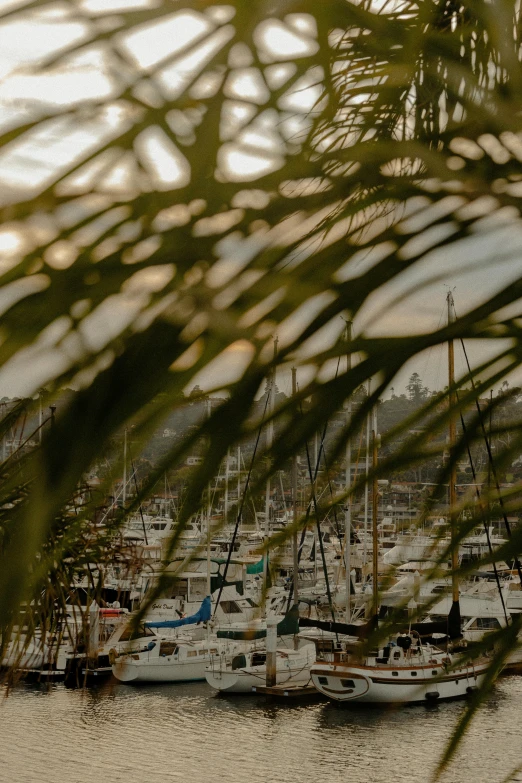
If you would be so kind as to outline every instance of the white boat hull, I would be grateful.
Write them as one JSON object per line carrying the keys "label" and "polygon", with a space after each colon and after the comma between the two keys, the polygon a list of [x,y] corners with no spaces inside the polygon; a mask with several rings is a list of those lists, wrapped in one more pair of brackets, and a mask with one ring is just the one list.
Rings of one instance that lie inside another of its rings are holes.
{"label": "white boat hull", "polygon": [[[221,692],[232,693],[252,693],[253,688],[266,685],[266,665],[250,666],[233,670],[229,665],[219,665],[219,658],[216,665],[209,666],[206,672],[206,680],[211,687]],[[294,660],[292,655],[287,658],[277,657],[276,662],[276,685],[294,685],[304,686],[310,683],[310,667],[315,657],[315,645],[308,645],[299,651],[299,656]]]}
{"label": "white boat hull", "polygon": [[341,702],[352,702],[381,704],[430,702],[465,697],[478,688],[482,683],[488,666],[487,662],[474,666],[463,666],[451,671],[440,665],[397,668],[390,667],[386,669],[360,665],[348,665],[318,662],[311,668],[311,676],[314,686],[322,693],[332,699]]}
{"label": "white boat hull", "polygon": [[122,682],[180,682],[201,681],[205,680],[205,669],[209,664],[210,658],[202,658],[195,661],[186,660],[181,662],[177,661],[166,662],[157,659],[152,661],[137,661],[126,658],[113,665],[112,670],[115,677]]}
{"label": "white boat hull", "polygon": [[[266,669],[262,666],[258,673],[250,672],[210,670],[206,672],[206,679],[209,685],[220,692],[235,693],[252,693],[254,687],[264,686],[266,683]],[[292,685],[300,685],[304,686],[310,682],[310,675],[308,669],[304,674],[301,668],[296,669],[283,672],[277,672],[276,681],[277,684]]]}

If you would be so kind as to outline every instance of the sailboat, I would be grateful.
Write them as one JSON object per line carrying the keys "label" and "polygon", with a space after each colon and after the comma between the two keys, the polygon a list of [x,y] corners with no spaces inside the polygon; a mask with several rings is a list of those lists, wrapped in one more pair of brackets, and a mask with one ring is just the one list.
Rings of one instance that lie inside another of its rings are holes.
{"label": "sailboat", "polygon": [[[211,617],[211,596],[206,596],[197,612],[193,615],[175,620],[145,622],[145,627],[156,632],[150,638],[141,640],[141,645],[136,648],[124,648],[118,655],[115,649],[112,658],[112,671],[116,679],[125,682],[180,682],[205,680],[205,670],[214,656],[239,652],[247,646],[239,643],[225,643],[209,633],[200,633],[198,627],[208,623]],[[173,635],[165,635],[166,630],[177,632]]]}
{"label": "sailboat", "polygon": [[[265,685],[266,681],[267,657],[267,650],[263,648],[258,650],[253,649],[231,656],[226,659],[213,658],[206,672],[206,680],[211,687],[222,693],[252,693],[256,687]],[[276,648],[275,671],[275,684],[280,685],[305,686],[310,683],[310,667],[316,657],[314,644],[308,644],[297,650],[285,647]]]}
{"label": "sailboat", "polygon": [[[240,653],[213,658],[206,671],[206,680],[211,687],[220,692],[233,693],[251,693],[254,687],[264,685],[267,680],[267,669],[272,668],[272,685],[280,684],[305,686],[310,683],[310,667],[315,659],[315,645],[311,643],[305,644],[301,647],[297,644],[290,646],[297,638],[299,631],[299,620],[298,607],[295,603],[281,621],[276,623],[274,618],[263,628],[240,631],[228,629],[217,632],[217,638],[250,641],[250,647]],[[281,640],[278,647],[276,642],[277,639]],[[272,653],[272,663],[268,660]]]}
{"label": "sailboat", "polygon": [[[338,644],[330,660],[319,660],[310,668],[313,685],[326,696],[337,701],[384,704],[422,702],[463,697],[477,689],[483,681],[490,662],[486,657],[471,661],[451,652],[429,643],[423,643],[420,634],[442,633],[451,640],[461,637],[460,620],[459,587],[457,575],[458,563],[458,548],[453,531],[452,564],[452,605],[446,623],[413,624],[381,648],[361,654],[362,646],[357,644]],[[450,427],[449,431],[450,451],[455,445],[456,437],[453,340],[449,340],[448,346]],[[374,526],[373,591],[373,614],[376,618],[378,608],[376,546],[376,530]],[[450,478],[450,511],[456,507],[456,467],[452,466]],[[448,292],[448,322],[452,320],[453,296]],[[374,430],[373,439],[375,444],[377,435]]]}

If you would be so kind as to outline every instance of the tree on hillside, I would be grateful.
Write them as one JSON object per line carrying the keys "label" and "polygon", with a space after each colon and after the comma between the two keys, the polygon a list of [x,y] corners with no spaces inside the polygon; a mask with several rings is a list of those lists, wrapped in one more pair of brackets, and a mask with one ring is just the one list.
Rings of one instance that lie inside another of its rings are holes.
{"label": "tree on hillside", "polygon": [[418,373],[413,372],[406,387],[410,401],[419,404],[426,400],[430,393],[429,389],[424,385]]}

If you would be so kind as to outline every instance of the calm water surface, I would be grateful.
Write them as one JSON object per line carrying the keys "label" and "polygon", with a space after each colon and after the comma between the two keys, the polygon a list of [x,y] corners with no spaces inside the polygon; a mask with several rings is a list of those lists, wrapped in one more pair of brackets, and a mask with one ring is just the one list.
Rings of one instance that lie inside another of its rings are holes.
{"label": "calm water surface", "polygon": [[[458,703],[411,707],[397,711],[339,707],[329,701],[297,706],[267,704],[262,697],[217,698],[204,682],[181,685],[142,687],[118,685],[97,690],[71,690],[60,684],[51,687],[20,685],[0,705],[0,781],[7,783],[145,783],[183,780],[192,783],[271,783],[278,780],[284,783],[391,783],[428,781],[443,748],[465,705]],[[503,677],[470,728],[456,761],[442,778],[447,783],[500,783],[522,760],[522,677]],[[510,780],[522,780],[516,773]]]}

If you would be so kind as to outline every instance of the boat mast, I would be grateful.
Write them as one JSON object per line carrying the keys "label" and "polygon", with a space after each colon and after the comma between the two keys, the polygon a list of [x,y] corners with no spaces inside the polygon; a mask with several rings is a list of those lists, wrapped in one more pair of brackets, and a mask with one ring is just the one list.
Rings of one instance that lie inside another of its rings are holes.
{"label": "boat mast", "polygon": [[[211,562],[210,558],[211,538],[211,488],[209,482],[208,486],[207,513],[206,548],[207,570],[207,594],[211,601]],[[210,397],[207,400],[207,418],[210,419],[211,415],[211,405],[212,405]],[[207,638],[209,638],[210,630],[208,623],[207,624]],[[212,614],[212,606],[211,608],[211,616]]]}
{"label": "boat mast", "polygon": [[[299,601],[298,588],[298,574],[299,570],[298,553],[298,533],[296,525],[297,521],[297,497],[298,479],[297,452],[294,452],[292,463],[292,519],[294,528],[292,539],[293,569],[293,586],[294,604],[298,605]],[[292,368],[292,393],[295,398],[297,392],[297,387],[296,368]],[[298,641],[297,636],[294,636],[294,647],[298,650]]]}
{"label": "boat mast", "polygon": [[[267,394],[269,395],[267,409],[270,420],[267,427],[266,442],[267,455],[272,446],[273,438],[273,422],[271,418],[274,408],[275,372],[275,363],[277,355],[278,338],[274,338],[274,365],[269,375],[267,387]],[[270,532],[269,524],[270,522],[270,505],[271,483],[269,475],[266,482],[265,495],[265,513],[264,536],[264,541],[265,547],[269,538]],[[263,583],[265,590],[267,586],[268,568],[267,569],[268,553],[266,549],[263,559]]]}
{"label": "boat mast", "polygon": [[[240,509],[241,485],[241,452],[240,447],[238,444],[237,453],[237,508]],[[257,515],[255,515],[256,525],[256,531],[257,529]]]}
{"label": "boat mast", "polygon": [[[458,568],[459,564],[458,557],[458,546],[455,513],[457,500],[456,495],[457,471],[456,463],[453,457],[456,441],[456,403],[455,380],[454,342],[451,337],[448,341],[448,379],[449,391],[448,395],[449,413],[449,443],[448,450],[450,462],[449,493],[449,512],[451,528],[451,541],[452,595],[453,604],[458,603],[459,599]],[[448,319],[448,325],[454,322],[454,302],[452,292],[448,291],[447,297]]]}
{"label": "boat mast", "polygon": [[227,449],[225,468],[225,483],[224,506],[224,523],[225,531],[227,528],[228,521],[229,499],[229,467],[230,453],[230,449]]}
{"label": "boat mast", "polygon": [[372,487],[372,569],[372,616],[378,615],[379,600],[378,589],[378,528],[377,524],[378,518],[378,483],[377,479],[378,449],[377,418],[377,411],[375,407],[372,413],[372,470],[373,474]]}
{"label": "boat mast", "polygon": [[[369,463],[370,435],[370,413],[366,418],[366,441],[365,470],[366,479],[364,489],[364,521],[363,530],[364,534],[363,549],[363,569],[366,570],[367,560],[368,521],[369,499],[369,489],[368,485]],[[369,398],[371,390],[371,380],[369,379],[367,383],[367,397]],[[363,581],[366,581],[366,573]]]}
{"label": "boat mast", "polygon": [[[41,390],[38,396],[38,424],[39,422],[38,429],[38,441],[40,445],[42,442],[42,424],[43,420],[42,399],[43,394]],[[5,460],[5,452],[4,454],[4,462]]]}
{"label": "boat mast", "polygon": [[[350,549],[351,539],[351,495],[345,499],[345,573],[346,595],[346,605],[345,610],[346,618],[346,622],[350,623],[351,611],[350,603],[351,601],[351,553]],[[345,461],[346,465],[345,476],[345,491],[348,492],[351,486],[351,437],[348,437],[346,442]],[[351,420],[352,412],[352,399],[350,395],[347,405],[346,412],[346,422],[348,427]],[[346,339],[348,345],[351,341],[351,336],[352,324],[350,320],[346,324]],[[347,377],[349,376],[352,364],[350,351],[348,350],[346,356],[346,363]]]}
{"label": "boat mast", "polygon": [[127,427],[125,427],[124,432],[124,437],[123,460],[123,477],[122,500],[122,505],[125,509],[126,500],[127,478]]}

